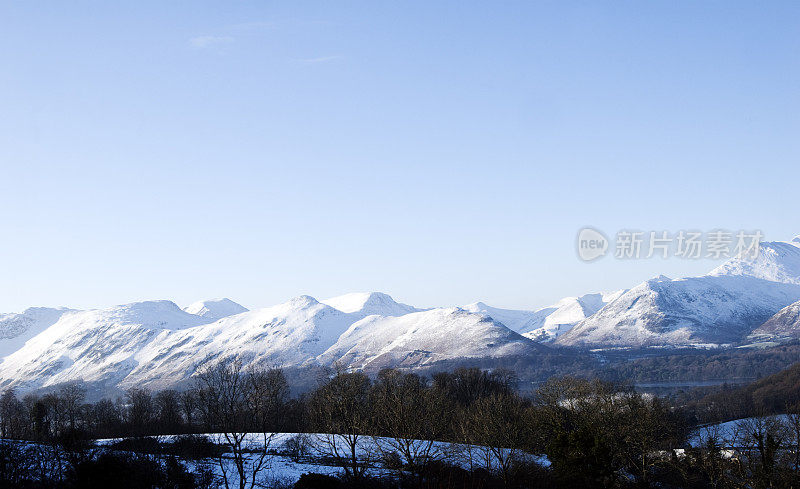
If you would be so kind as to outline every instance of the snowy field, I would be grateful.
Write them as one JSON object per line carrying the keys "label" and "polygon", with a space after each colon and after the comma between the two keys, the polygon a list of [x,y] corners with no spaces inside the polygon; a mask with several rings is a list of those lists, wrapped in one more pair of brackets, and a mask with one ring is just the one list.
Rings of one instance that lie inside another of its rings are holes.
{"label": "snowy field", "polygon": [[780,415],[763,418],[745,418],[701,427],[697,429],[689,440],[690,447],[702,447],[711,436],[721,440],[722,444],[729,446],[733,445],[740,434],[742,426],[760,419],[771,419],[779,421],[787,425],[790,418],[786,415]]}
{"label": "snowy field", "polygon": [[[267,440],[269,454],[263,474],[266,480],[289,484],[295,482],[305,473],[317,473],[329,475],[342,475],[343,469],[331,461],[331,441],[337,444],[337,451],[342,458],[347,458],[347,446],[342,436],[325,434],[275,433],[270,434],[250,433],[245,436],[243,445],[249,453],[247,457],[253,463]],[[442,459],[465,469],[484,468],[499,469],[502,458],[513,457],[533,462],[546,467],[551,465],[545,456],[533,455],[517,451],[492,450],[487,447],[417,440],[409,442],[409,451],[418,456],[428,452],[433,458]],[[357,445],[357,455],[360,462],[368,466],[366,473],[374,477],[388,476],[397,472],[384,467],[382,461],[387,453],[395,450],[398,440],[382,437],[360,436]],[[187,462],[190,467],[205,465],[220,475],[220,459],[209,459]],[[308,442],[305,452],[301,456],[292,455],[289,445],[300,436]],[[217,433],[205,433],[197,436],[204,436],[213,442],[222,445],[227,444],[224,435]],[[178,439],[178,434],[149,437],[163,443],[168,443]],[[95,440],[98,446],[109,446],[124,440],[121,438]],[[233,470],[233,461],[230,452],[222,455],[223,463],[230,466],[228,470]]]}

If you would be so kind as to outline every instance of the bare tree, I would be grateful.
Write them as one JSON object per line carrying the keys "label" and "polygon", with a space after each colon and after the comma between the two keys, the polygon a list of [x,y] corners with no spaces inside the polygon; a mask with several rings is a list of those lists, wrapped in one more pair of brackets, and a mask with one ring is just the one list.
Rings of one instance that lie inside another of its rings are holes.
{"label": "bare tree", "polygon": [[45,405],[46,415],[47,418],[46,423],[49,427],[49,434],[52,436],[56,436],[63,431],[64,425],[63,405],[60,400],[57,394],[53,393],[48,393],[41,398],[41,402]]}
{"label": "bare tree", "polygon": [[258,394],[255,388],[256,383],[252,379],[252,373],[247,374],[243,371],[241,362],[235,361],[230,363],[221,362],[204,370],[198,377],[198,389],[209,413],[213,413],[220,418],[213,421],[222,430],[216,440],[227,447],[231,454],[234,471],[231,470],[224,454],[218,459],[223,482],[228,489],[235,487],[242,489],[255,487],[262,473],[269,465],[269,450],[274,434],[265,432],[252,433],[253,424],[251,406]]}
{"label": "bare tree", "polygon": [[252,415],[252,421],[261,432],[273,432],[283,429],[282,417],[289,395],[289,386],[283,371],[277,368],[265,370],[249,369],[247,377],[249,394],[247,398],[247,406]]}
{"label": "bare tree", "polygon": [[790,462],[792,469],[796,474],[800,475],[800,404],[795,404],[787,409],[786,425],[788,437],[788,441],[787,445],[789,450]]}
{"label": "bare tree", "polygon": [[96,433],[98,432],[107,434],[119,432],[122,424],[122,417],[118,406],[113,402],[107,399],[103,399],[91,406],[91,413],[89,417],[91,424],[90,428]]}
{"label": "bare tree", "polygon": [[514,392],[515,378],[513,373],[504,369],[498,369],[492,372],[475,368],[458,368],[451,373],[443,372],[438,373],[433,376],[434,388],[442,391],[446,397],[454,400],[461,405],[466,406],[479,399],[495,395],[511,394]]}
{"label": "bare tree", "polygon": [[154,417],[154,408],[151,394],[148,390],[137,388],[132,388],[126,391],[127,415],[127,421],[133,434],[136,435],[141,435],[145,434]]}
{"label": "bare tree", "polygon": [[154,398],[155,407],[160,433],[174,433],[180,430],[181,420],[181,411],[179,394],[173,390],[164,390],[157,392]]}
{"label": "bare tree", "polygon": [[524,422],[526,411],[525,402],[516,395],[498,394],[488,397],[480,398],[463,411],[458,425],[462,441],[467,445],[468,453],[477,455],[477,460],[482,468],[491,472],[498,472],[505,486],[509,484],[513,464],[522,454],[527,438],[528,427]]}
{"label": "bare tree", "polygon": [[362,373],[346,373],[339,371],[336,375],[312,394],[309,404],[309,412],[313,426],[319,433],[315,438],[315,447],[318,452],[336,461],[344,469],[346,477],[357,481],[362,479],[375,454],[363,444],[368,440],[371,426],[371,417],[369,397],[370,379]]}
{"label": "bare tree", "polygon": [[197,393],[193,390],[186,390],[180,394],[180,404],[181,410],[185,424],[191,429],[195,420],[195,413],[197,412],[199,403]]}
{"label": "bare tree", "polygon": [[443,456],[436,441],[445,437],[449,428],[448,413],[452,412],[453,406],[438,390],[431,389],[423,378],[415,374],[405,374],[393,369],[387,369],[380,372],[371,392],[371,402],[374,414],[374,423],[375,433],[372,440],[385,457],[391,454],[399,455],[402,467],[398,467],[401,476],[409,469],[419,474],[433,461]]}
{"label": "bare tree", "polygon": [[50,429],[48,419],[48,412],[46,404],[36,395],[31,393],[26,395],[23,399],[23,403],[27,412],[28,434],[35,440],[44,440],[48,438],[50,434]]}
{"label": "bare tree", "polygon": [[3,438],[23,438],[26,426],[26,413],[23,403],[17,398],[13,389],[9,389],[4,392],[0,399],[0,435]]}
{"label": "bare tree", "polygon": [[657,467],[665,465],[666,459],[665,454],[670,452],[674,447],[679,447],[688,436],[688,429],[683,421],[661,400],[652,396],[646,396],[636,392],[623,392],[615,396],[613,407],[618,413],[617,417],[622,427],[617,431],[623,442],[621,453],[624,454],[626,467],[638,481],[644,485],[649,485],[651,474],[655,472]]}
{"label": "bare tree", "polygon": [[76,430],[77,421],[80,411],[81,406],[86,396],[86,389],[78,383],[69,383],[61,387],[58,391],[58,396],[63,407],[63,412],[70,431]]}
{"label": "bare tree", "polygon": [[698,443],[696,448],[689,448],[685,453],[690,462],[689,467],[695,464],[706,477],[711,487],[715,488],[723,486],[727,476],[727,472],[730,462],[726,455],[729,452],[732,441],[726,439],[719,425],[710,425],[702,428],[697,436]]}
{"label": "bare tree", "polygon": [[745,479],[750,478],[760,487],[774,487],[778,474],[781,452],[785,450],[789,436],[786,427],[780,418],[773,416],[760,416],[753,418],[745,419],[737,422],[734,428],[734,443],[741,455],[738,459],[740,476]]}

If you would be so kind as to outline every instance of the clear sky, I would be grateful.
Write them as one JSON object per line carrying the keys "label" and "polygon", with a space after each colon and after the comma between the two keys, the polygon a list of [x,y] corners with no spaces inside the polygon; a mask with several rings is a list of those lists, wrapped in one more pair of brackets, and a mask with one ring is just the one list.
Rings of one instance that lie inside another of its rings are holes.
{"label": "clear sky", "polygon": [[381,290],[415,306],[452,305],[481,300],[497,306],[536,307],[568,295],[627,287],[660,273],[675,276],[703,273],[715,263],[674,259],[578,261],[573,243],[578,229],[589,224],[602,230],[761,229],[768,239],[788,239],[800,232],[798,186],[800,152],[800,2],[712,2],[520,2],[54,2],[1,1],[0,20],[0,311],[18,311],[30,305],[100,306],[165,297],[184,305],[196,299],[227,296],[249,307],[267,306],[304,293],[320,298],[352,291]]}

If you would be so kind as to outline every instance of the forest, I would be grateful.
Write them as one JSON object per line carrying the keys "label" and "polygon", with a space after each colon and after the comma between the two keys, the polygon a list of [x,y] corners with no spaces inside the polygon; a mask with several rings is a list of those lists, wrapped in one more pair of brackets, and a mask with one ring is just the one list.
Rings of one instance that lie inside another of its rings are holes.
{"label": "forest", "polygon": [[[800,414],[798,400],[800,365],[745,387],[721,390],[681,403],[639,392],[629,384],[573,377],[555,377],[540,385],[532,394],[521,395],[512,371],[461,368],[428,376],[388,369],[372,377],[360,372],[335,371],[311,391],[295,397],[282,369],[249,370],[234,362],[205,369],[190,389],[152,392],[134,387],[118,398],[88,403],[84,386],[69,383],[48,394],[18,396],[10,389],[0,396],[0,484],[4,487],[128,487],[135,488],[376,487],[420,488],[605,487],[796,487],[800,480]],[[689,442],[698,427],[714,422],[759,415],[756,421],[743,422],[734,441],[707,432],[699,444]],[[328,467],[336,470],[304,473],[296,482],[273,477],[273,459],[279,456],[314,467]],[[731,442],[739,451],[732,457],[727,449]]]}

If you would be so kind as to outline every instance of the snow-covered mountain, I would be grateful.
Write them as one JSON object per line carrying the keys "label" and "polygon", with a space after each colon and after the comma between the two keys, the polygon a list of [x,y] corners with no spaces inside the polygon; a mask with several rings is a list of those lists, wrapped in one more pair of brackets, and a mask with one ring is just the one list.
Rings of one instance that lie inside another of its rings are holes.
{"label": "snow-covered mountain", "polygon": [[552,305],[534,311],[522,310],[503,309],[490,306],[482,302],[476,302],[462,307],[466,311],[484,314],[501,323],[510,329],[540,343],[546,343],[551,342],[566,332],[579,322],[595,313],[608,303],[614,300],[623,294],[625,290],[608,293],[596,293],[588,294],[578,297],[567,297]]}
{"label": "snow-covered mountain", "polygon": [[770,336],[796,338],[800,337],[800,300],[782,309],[753,332],[754,335],[766,335]]}
{"label": "snow-covered mountain", "polygon": [[483,302],[475,302],[461,307],[463,310],[474,313],[482,314],[491,318],[496,321],[501,323],[513,331],[521,333],[538,326],[543,320],[552,310],[548,311],[541,309],[536,311],[526,310],[504,309],[491,306]]}
{"label": "snow-covered mountain", "polygon": [[209,364],[223,359],[236,358],[246,366],[252,365],[271,366],[298,366],[308,363],[336,342],[340,335],[353,323],[364,316],[359,314],[348,314],[321,303],[309,296],[301,296],[276,306],[252,311],[224,318],[216,322],[163,335],[144,346],[136,357],[138,365],[120,384],[124,386],[133,385],[166,386],[178,379],[185,379]]}
{"label": "snow-covered mountain", "polygon": [[762,242],[760,256],[755,260],[732,259],[705,276],[675,279],[662,276],[647,281],[633,288],[605,306],[593,315],[581,321],[556,341],[557,345],[602,347],[615,346],[641,346],[723,344],[741,341],[755,329],[783,308],[800,299],[800,239],[792,242]]}
{"label": "snow-covered mountain", "polygon": [[323,304],[308,296],[301,296],[274,307],[228,316],[216,321],[182,310],[172,302],[164,301],[137,303],[101,310],[70,313],[0,363],[0,378],[5,385],[12,384],[21,388],[35,388],[78,380],[122,387],[145,386],[165,387],[188,377],[210,362],[235,357],[247,364],[256,363],[269,366],[303,364],[323,352],[354,322],[362,318],[364,314],[347,314]]}
{"label": "snow-covered mountain", "polygon": [[[238,359],[246,366],[285,366],[330,365],[335,362],[360,363],[371,366],[427,364],[436,360],[496,356],[536,351],[537,345],[484,316],[457,309],[421,310],[396,302],[385,293],[347,294],[327,301],[336,308],[307,296],[300,296],[277,306],[232,314],[240,308],[234,303],[207,301],[182,309],[170,301],[141,302],[100,310],[66,312],[51,325],[0,362],[0,386],[28,390],[51,386],[70,381],[82,381],[104,388],[148,387],[155,389],[169,387],[189,378],[205,366],[227,359]],[[364,344],[381,344],[380,351],[369,351]],[[233,313],[215,321],[214,315]]]}
{"label": "snow-covered mountain", "polygon": [[600,293],[588,294],[578,297],[567,297],[542,311],[553,311],[541,316],[542,320],[540,325],[524,333],[525,336],[539,342],[551,342],[570,330],[578,322],[594,314],[607,304],[621,296],[626,290],[622,290],[609,293]]}
{"label": "snow-covered mountain", "polygon": [[21,348],[5,357],[0,364],[0,385],[7,386],[11,385],[25,389],[57,384],[65,381],[80,380],[115,385],[129,374],[139,364],[135,356],[156,337],[206,322],[203,318],[183,311],[175,303],[168,301],[148,301],[113,307],[109,309],[65,312],[50,326],[26,342]]}
{"label": "snow-covered mountain", "polygon": [[227,298],[200,301],[196,302],[184,308],[185,312],[202,317],[209,320],[214,321],[230,316],[249,311],[245,307]]}
{"label": "snow-covered mountain", "polygon": [[800,236],[796,236],[791,242],[766,242],[761,244],[760,253],[756,259],[733,258],[712,271],[707,275],[714,276],[744,276],[758,278],[774,282],[800,284]]}
{"label": "snow-covered mountain", "polygon": [[32,307],[27,309],[21,313],[0,314],[0,357],[3,357],[21,348],[27,341],[40,333],[53,324],[64,314],[71,309],[58,308]]}
{"label": "snow-covered mountain", "polygon": [[533,355],[545,349],[483,314],[477,314],[458,308],[440,308],[393,317],[370,316],[353,324],[318,360],[324,364],[340,364],[350,368],[377,370],[387,366],[401,366],[405,367],[426,365],[437,361],[479,357],[496,357],[518,355]]}
{"label": "snow-covered mountain", "polygon": [[411,306],[397,302],[390,296],[384,293],[376,292],[368,293],[351,293],[327,299],[320,302],[346,313],[355,313],[363,315],[365,317],[369,315],[396,316],[417,312],[421,310]]}
{"label": "snow-covered mountain", "polygon": [[7,353],[0,363],[0,386],[28,390],[79,380],[99,386],[121,388],[140,386],[156,389],[176,385],[216,361],[235,358],[247,365],[296,367],[341,364],[350,368],[377,369],[388,366],[422,367],[441,361],[525,356],[532,358],[551,349],[538,343],[599,348],[740,343],[751,335],[798,336],[800,311],[800,237],[791,242],[762,243],[760,257],[752,261],[733,259],[704,276],[679,279],[656,277],[626,291],[565,298],[554,305],[534,311],[502,309],[478,302],[459,308],[420,309],[394,301],[390,296],[377,292],[348,294],[321,301],[304,295],[272,307],[250,311],[228,299],[202,301],[182,309],[170,301],[148,301],[89,311],[35,308],[19,314],[0,315],[0,353]]}

